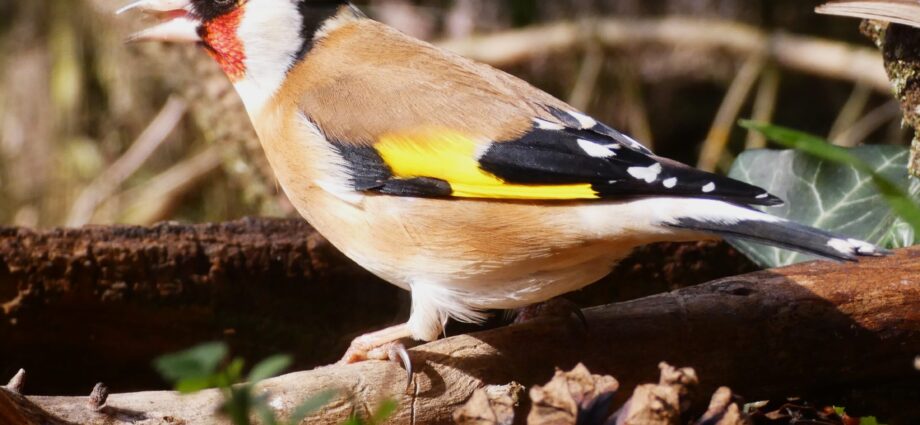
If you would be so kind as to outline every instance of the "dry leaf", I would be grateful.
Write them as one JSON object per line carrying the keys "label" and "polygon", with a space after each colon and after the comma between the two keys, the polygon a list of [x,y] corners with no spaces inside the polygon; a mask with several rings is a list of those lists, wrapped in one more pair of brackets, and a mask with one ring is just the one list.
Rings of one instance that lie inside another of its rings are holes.
{"label": "dry leaf", "polygon": [[619,387],[619,383],[613,377],[607,376],[592,375],[583,364],[579,364],[570,372],[557,371],[553,379],[544,387],[536,386],[529,392],[533,405],[528,420],[528,425],[575,425],[578,421],[579,415],[586,415],[591,416],[601,414],[606,417],[608,408],[613,395]]}

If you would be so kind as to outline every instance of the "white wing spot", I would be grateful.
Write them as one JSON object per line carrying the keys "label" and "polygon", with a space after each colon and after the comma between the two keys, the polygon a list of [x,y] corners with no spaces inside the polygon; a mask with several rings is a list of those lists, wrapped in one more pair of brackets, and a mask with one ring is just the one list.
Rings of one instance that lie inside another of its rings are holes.
{"label": "white wing spot", "polygon": [[860,240],[854,239],[850,239],[846,242],[848,242],[861,254],[876,254],[877,250],[876,246],[866,242]]}
{"label": "white wing spot", "polygon": [[656,181],[663,170],[661,163],[656,163],[648,167],[632,167],[628,168],[627,172],[632,176],[637,179],[646,181],[648,183],[652,183]]}
{"label": "white wing spot", "polygon": [[716,189],[716,184],[713,182],[708,183],[710,184],[705,185],[701,190],[705,193],[710,193],[715,191]]}
{"label": "white wing spot", "polygon": [[755,199],[765,199],[769,197],[770,196],[769,193],[764,193],[755,197],[757,198]]}
{"label": "white wing spot", "polygon": [[623,134],[623,138],[624,137],[631,143],[633,147],[638,149],[641,150],[647,150],[647,148],[642,144],[638,141],[630,136]]}
{"label": "white wing spot", "polygon": [[593,157],[600,158],[609,158],[617,155],[609,148],[605,146],[583,139],[579,139],[578,142],[579,147],[583,150],[589,155]]}
{"label": "white wing spot", "polygon": [[561,131],[565,129],[565,126],[538,118],[533,120],[537,128],[544,130]]}
{"label": "white wing spot", "polygon": [[670,178],[663,181],[664,188],[665,187],[669,189],[672,189],[677,186],[678,180],[677,178]]}
{"label": "white wing spot", "polygon": [[596,120],[586,115],[573,111],[569,111],[568,114],[577,120],[581,126],[581,129],[589,129],[594,127],[598,124]]}
{"label": "white wing spot", "polygon": [[847,254],[853,254],[853,247],[848,241],[840,239],[832,239],[826,244],[836,250],[842,253]]}

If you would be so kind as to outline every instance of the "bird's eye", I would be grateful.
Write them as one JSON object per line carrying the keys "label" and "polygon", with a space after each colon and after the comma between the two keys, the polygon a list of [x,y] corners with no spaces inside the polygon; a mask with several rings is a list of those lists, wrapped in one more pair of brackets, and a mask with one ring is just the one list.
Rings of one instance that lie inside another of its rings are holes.
{"label": "bird's eye", "polygon": [[192,0],[193,7],[196,15],[205,21],[209,21],[223,15],[231,12],[244,2],[243,0]]}

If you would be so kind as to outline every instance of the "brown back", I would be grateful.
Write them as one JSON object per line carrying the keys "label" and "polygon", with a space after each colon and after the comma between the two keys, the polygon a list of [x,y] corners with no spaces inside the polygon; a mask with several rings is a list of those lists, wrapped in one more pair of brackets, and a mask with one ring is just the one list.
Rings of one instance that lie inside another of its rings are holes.
{"label": "brown back", "polygon": [[476,63],[405,35],[384,25],[368,19],[360,19],[344,25],[320,40],[314,49],[292,72],[282,92],[299,98],[277,99],[282,102],[295,102],[329,138],[340,142],[373,144],[381,135],[417,131],[421,129],[446,128],[474,137],[497,141],[514,139],[532,127],[534,116],[557,122],[540,104],[566,109],[571,107],[517,78],[488,66]]}

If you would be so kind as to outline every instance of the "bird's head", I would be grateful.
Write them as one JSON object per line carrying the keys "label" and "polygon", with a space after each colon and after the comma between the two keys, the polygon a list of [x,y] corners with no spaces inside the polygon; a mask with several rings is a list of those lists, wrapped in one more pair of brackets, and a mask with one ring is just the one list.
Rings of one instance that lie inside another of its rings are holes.
{"label": "bird's head", "polygon": [[315,37],[329,20],[341,15],[356,15],[360,13],[345,0],[139,0],[120,9],[118,13],[139,10],[158,16],[163,22],[132,35],[131,41],[152,41],[200,44],[218,62],[240,93],[250,113],[262,106],[280,87],[288,71],[312,48]]}

